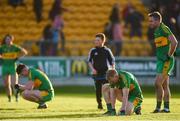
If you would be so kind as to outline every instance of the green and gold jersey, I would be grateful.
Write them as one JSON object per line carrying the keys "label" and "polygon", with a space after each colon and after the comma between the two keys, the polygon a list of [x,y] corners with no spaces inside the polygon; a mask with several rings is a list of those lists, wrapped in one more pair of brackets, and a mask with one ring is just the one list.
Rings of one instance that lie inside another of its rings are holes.
{"label": "green and gold jersey", "polygon": [[0,53],[2,56],[4,66],[5,65],[14,65],[15,63],[15,59],[19,56],[17,55],[21,52],[22,48],[14,44],[9,46],[7,45],[2,45],[0,48]]}
{"label": "green and gold jersey", "polygon": [[125,88],[129,88],[129,95],[134,95],[134,96],[142,94],[142,92],[137,80],[134,76],[134,75],[128,72],[124,71],[118,71],[119,77],[119,81],[115,84],[111,84],[112,89],[113,88],[117,88],[121,89]]}
{"label": "green and gold jersey", "polygon": [[169,41],[168,37],[173,34],[167,26],[163,23],[161,23],[159,27],[155,30],[154,35],[155,38],[156,52],[157,59],[161,60],[165,60],[167,57],[170,47],[170,39]]}
{"label": "green and gold jersey", "polygon": [[39,70],[34,68],[30,68],[29,71],[29,80],[32,80],[34,83],[34,89],[43,90],[50,91],[54,91],[53,87],[49,79],[46,74]]}

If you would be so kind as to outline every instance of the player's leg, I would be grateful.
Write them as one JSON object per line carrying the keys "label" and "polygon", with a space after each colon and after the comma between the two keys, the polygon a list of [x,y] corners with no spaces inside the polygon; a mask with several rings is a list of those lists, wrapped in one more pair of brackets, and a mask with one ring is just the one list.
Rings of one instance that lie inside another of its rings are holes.
{"label": "player's leg", "polygon": [[54,94],[53,93],[53,92],[42,91],[36,90],[26,90],[22,92],[22,97],[27,100],[33,102],[35,102],[39,104],[38,109],[45,108],[47,108],[46,102],[51,100]]}
{"label": "player's leg", "polygon": [[121,102],[122,102],[122,90],[120,89],[115,89],[116,99]]}
{"label": "player's leg", "polygon": [[107,108],[107,112],[103,114],[107,115],[111,115],[110,114],[112,110],[111,100],[110,95],[110,88],[109,84],[104,84],[102,87],[102,92],[104,99],[106,103]]}
{"label": "player's leg", "polygon": [[134,107],[133,103],[128,101],[125,114],[128,115],[132,115],[133,113]]}
{"label": "player's leg", "polygon": [[102,88],[101,90],[102,87],[101,82],[98,80],[96,80],[95,83],[96,96],[96,100],[98,104],[98,110],[100,105],[102,106],[101,94]]}
{"label": "player's leg", "polygon": [[142,95],[136,96],[131,95],[130,97],[129,95],[128,102],[126,109],[126,115],[130,115],[134,113],[135,111],[136,115],[141,115],[141,105],[143,100],[143,96]]}
{"label": "player's leg", "polygon": [[8,101],[11,102],[12,90],[11,86],[10,75],[4,75],[3,77],[4,81],[4,85],[6,90],[6,93],[8,97]]}
{"label": "player's leg", "polygon": [[170,112],[169,107],[169,102],[171,95],[169,85],[169,76],[167,76],[167,77],[163,84],[164,94],[164,99],[163,97],[164,103],[164,109],[161,111],[164,112],[169,113]]}
{"label": "player's leg", "polygon": [[170,92],[169,83],[169,75],[171,74],[174,67],[174,58],[170,58],[170,60],[164,63],[166,64],[164,66],[166,67],[163,72],[163,73],[167,75],[165,80],[163,84],[164,94],[164,100],[163,98],[164,102],[164,110],[163,108],[162,112],[169,113],[170,112],[169,107],[169,101],[171,96]]}
{"label": "player's leg", "polygon": [[163,74],[160,74],[156,76],[155,84],[156,96],[157,103],[156,108],[154,111],[154,113],[160,112],[161,105],[163,97],[164,97],[164,93],[163,86],[162,86],[165,79]]}
{"label": "player's leg", "polygon": [[18,84],[18,76],[15,72],[15,74],[11,75],[11,81],[14,92],[16,100],[17,103],[18,101],[18,92],[16,92],[15,88],[14,90],[14,85],[17,84]]}
{"label": "player's leg", "polygon": [[41,98],[40,91],[38,90],[24,90],[22,93],[22,97],[27,100],[29,101],[38,103],[39,102]]}

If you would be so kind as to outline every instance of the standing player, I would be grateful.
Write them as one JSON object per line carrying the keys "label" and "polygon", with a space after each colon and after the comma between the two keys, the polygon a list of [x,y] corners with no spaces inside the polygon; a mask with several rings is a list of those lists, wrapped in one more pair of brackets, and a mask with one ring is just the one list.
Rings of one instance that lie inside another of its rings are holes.
{"label": "standing player", "polygon": [[162,22],[162,17],[160,13],[158,12],[153,12],[148,15],[149,17],[149,21],[150,27],[154,28],[156,29],[154,33],[156,50],[157,62],[157,74],[155,82],[156,94],[157,103],[156,108],[153,113],[157,113],[160,112],[161,107],[162,100],[164,100],[164,108],[161,112],[165,112],[168,113],[170,112],[169,107],[170,94],[169,83],[169,76],[171,73],[173,69],[174,65],[174,57],[173,55],[176,49],[178,43],[175,37],[168,27],[163,23]]}
{"label": "standing player", "polygon": [[33,102],[35,102],[39,104],[38,109],[48,108],[46,102],[52,100],[52,99],[54,96],[54,90],[52,86],[51,82],[45,73],[44,73],[38,69],[33,68],[29,68],[25,65],[23,64],[19,64],[16,70],[18,75],[21,75],[29,78],[29,80],[25,85],[17,84],[16,83],[15,87],[18,91],[20,90],[24,91],[22,93],[22,97],[27,100]]}
{"label": "standing player", "polygon": [[95,35],[95,43],[94,41],[95,47],[90,50],[88,59],[89,65],[90,68],[93,74],[94,82],[95,80],[96,94],[96,98],[98,105],[98,109],[103,109],[102,104],[102,99],[101,101],[102,93],[102,88],[103,84],[108,83],[108,82],[105,77],[106,76],[106,72],[108,69],[110,65],[112,69],[114,66],[115,60],[113,55],[110,49],[104,46],[105,41],[106,39],[104,34],[103,33],[99,33]]}
{"label": "standing player", "polygon": [[[18,78],[16,72],[16,60],[21,57],[25,56],[27,53],[27,51],[25,49],[18,46],[14,44],[13,43],[14,38],[13,36],[8,34],[8,35],[5,36],[2,42],[2,44],[0,48],[0,57],[2,60],[2,74],[4,81],[5,86],[7,95],[8,97],[8,101],[11,102],[11,97],[12,93],[11,82],[14,88],[14,84],[18,84]],[[18,95],[14,95],[16,96],[16,101],[18,101]]]}
{"label": "standing player", "polygon": [[142,92],[137,80],[134,76],[134,75],[128,72],[124,71],[118,71],[118,72],[114,69],[110,69],[112,70],[108,70],[107,73],[106,77],[110,84],[105,84],[107,85],[103,87],[103,92],[106,103],[110,103],[108,104],[112,106],[110,107],[108,107],[108,111],[104,114],[109,115],[116,115],[115,106],[116,99],[120,101],[122,101],[122,105],[119,111],[118,115],[130,115],[134,112],[138,115],[142,114],[141,113],[141,106],[143,99],[143,97]]}

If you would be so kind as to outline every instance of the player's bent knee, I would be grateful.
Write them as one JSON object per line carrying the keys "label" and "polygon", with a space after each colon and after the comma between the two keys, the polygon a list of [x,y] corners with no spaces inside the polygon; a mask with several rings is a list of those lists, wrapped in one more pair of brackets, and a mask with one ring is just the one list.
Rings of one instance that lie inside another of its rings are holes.
{"label": "player's bent knee", "polygon": [[109,91],[110,89],[109,84],[104,84],[102,87],[102,91],[105,92]]}
{"label": "player's bent knee", "polygon": [[26,90],[24,90],[21,95],[22,95],[22,96],[25,100],[28,96],[28,91]]}

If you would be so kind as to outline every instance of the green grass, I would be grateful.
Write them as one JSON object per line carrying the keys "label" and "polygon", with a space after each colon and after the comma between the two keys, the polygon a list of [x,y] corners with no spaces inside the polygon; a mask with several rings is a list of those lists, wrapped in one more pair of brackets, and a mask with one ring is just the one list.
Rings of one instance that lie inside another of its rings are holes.
{"label": "green grass", "polygon": [[[97,120],[100,121],[112,121],[119,120],[117,121],[132,120],[145,120],[143,121],[152,120],[156,121],[159,120],[167,120],[171,121],[176,120],[180,120],[180,97],[178,89],[180,89],[178,87],[172,88],[171,111],[171,113],[167,114],[154,114],[150,113],[154,108],[155,105],[154,92],[152,87],[145,87],[143,88],[144,94],[144,100],[142,108],[143,108],[142,115],[140,116],[133,115],[131,116],[122,116],[124,117],[116,116],[105,116],[101,115],[107,110],[96,110],[97,106],[96,104],[94,92],[94,88],[92,87],[78,87],[69,86],[65,87],[62,87],[56,88],[56,95],[53,101],[52,101],[48,103],[49,107],[49,108],[44,110],[40,110],[36,109],[37,105],[37,104],[26,101],[20,97],[20,101],[17,103],[14,101],[10,103],[7,102],[7,100],[6,96],[1,94],[0,97],[0,120],[15,120],[20,121],[18,120],[29,121],[35,121],[39,120],[46,121],[57,121],[61,120],[76,121],[74,120],[83,121]],[[120,105],[119,101],[117,105],[116,104],[116,109],[118,110],[120,106]],[[105,109],[105,104],[103,101],[104,107]]]}

